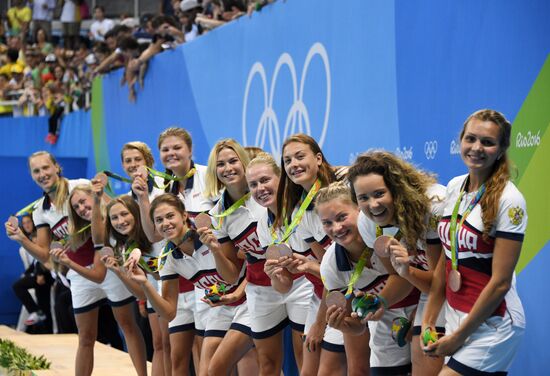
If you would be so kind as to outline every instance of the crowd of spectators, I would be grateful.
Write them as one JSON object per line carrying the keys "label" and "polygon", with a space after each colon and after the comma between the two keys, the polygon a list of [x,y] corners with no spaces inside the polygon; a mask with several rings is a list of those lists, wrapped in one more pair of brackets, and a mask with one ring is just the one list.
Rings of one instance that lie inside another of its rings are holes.
{"label": "crowd of spectators", "polygon": [[[156,54],[182,43],[191,41],[209,30],[243,15],[251,14],[274,0],[159,0],[159,14],[143,14],[138,20],[122,13],[117,19],[107,19],[103,6],[96,6],[91,13],[85,0],[11,0],[11,6],[5,15],[0,15],[0,117],[49,116],[49,131],[46,141],[53,144],[57,141],[60,121],[63,115],[71,111],[91,108],[91,83],[95,75],[121,68],[125,69],[122,83],[129,86],[129,100],[135,100],[137,84],[143,85],[148,60]],[[91,16],[95,18],[87,30],[83,29],[81,21]],[[61,29],[56,31],[52,26],[54,19],[60,19]]]}

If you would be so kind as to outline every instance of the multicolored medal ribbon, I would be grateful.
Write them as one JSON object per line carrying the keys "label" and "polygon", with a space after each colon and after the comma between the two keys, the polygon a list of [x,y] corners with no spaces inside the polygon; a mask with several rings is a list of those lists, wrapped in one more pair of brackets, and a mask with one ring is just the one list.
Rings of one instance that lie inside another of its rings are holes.
{"label": "multicolored medal ribbon", "polygon": [[481,199],[486,189],[485,183],[479,188],[466,209],[463,213],[460,221],[458,224],[458,212],[462,198],[465,192],[465,188],[469,180],[468,176],[462,187],[452,213],[450,224],[450,238],[452,270],[449,272],[448,283],[451,291],[456,292],[460,290],[461,286],[461,276],[458,270],[458,253],[459,249],[458,238],[458,233],[464,222],[473,209]]}
{"label": "multicolored medal ribbon", "polygon": [[357,263],[348,283],[348,287],[345,295],[346,299],[351,299],[353,292],[353,288],[357,281],[361,275],[366,264],[368,256],[370,255],[370,250],[367,246],[363,251]]}
{"label": "multicolored medal ribbon", "polygon": [[[213,226],[217,231],[221,228],[223,221],[224,218],[230,215],[241,206],[245,203],[245,201],[251,196],[250,192],[248,192],[227,209],[223,211],[223,212],[219,214],[213,215],[213,217],[218,218],[218,226]],[[222,201],[221,205],[223,208],[223,201]],[[222,196],[222,200],[223,200],[223,194]]]}
{"label": "multicolored medal ribbon", "polygon": [[[302,202],[298,210],[294,216],[290,224],[286,226],[285,230],[280,240],[274,239],[273,242],[274,244],[281,243],[285,243],[289,238],[301,221],[308,207],[311,203],[321,187],[321,180],[317,179]],[[274,234],[272,231],[272,238]]]}
{"label": "multicolored medal ribbon", "polygon": [[160,177],[164,179],[170,181],[166,184],[158,184],[153,178],[153,183],[156,188],[163,190],[167,188],[170,184],[170,182],[185,180],[193,176],[196,172],[196,168],[194,167],[189,170],[183,177],[179,177],[172,175],[153,169],[149,167],[146,167],[148,172],[149,176],[155,177]]}
{"label": "multicolored medal ribbon", "polygon": [[[164,248],[161,253],[158,257],[153,256],[143,255],[142,256],[139,263],[140,266],[150,273],[156,273],[162,269],[169,255],[177,250],[179,250],[179,246],[182,244],[192,236],[194,232],[192,230],[188,230],[183,237],[183,238],[177,247],[173,242],[169,241]],[[147,257],[147,260],[143,259]]]}
{"label": "multicolored medal ribbon", "polygon": [[33,210],[34,211],[36,204],[43,198],[39,198],[18,211],[14,216],[18,217],[24,214],[32,214]]}

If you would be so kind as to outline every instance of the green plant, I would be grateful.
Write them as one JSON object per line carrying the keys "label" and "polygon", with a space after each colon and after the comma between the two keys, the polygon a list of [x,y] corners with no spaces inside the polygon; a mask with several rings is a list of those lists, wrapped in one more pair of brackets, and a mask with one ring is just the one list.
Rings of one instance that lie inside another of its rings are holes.
{"label": "green plant", "polygon": [[29,353],[24,349],[16,345],[12,341],[0,339],[0,367],[4,367],[11,371],[16,370],[44,370],[50,368],[51,364],[44,356],[35,356]]}

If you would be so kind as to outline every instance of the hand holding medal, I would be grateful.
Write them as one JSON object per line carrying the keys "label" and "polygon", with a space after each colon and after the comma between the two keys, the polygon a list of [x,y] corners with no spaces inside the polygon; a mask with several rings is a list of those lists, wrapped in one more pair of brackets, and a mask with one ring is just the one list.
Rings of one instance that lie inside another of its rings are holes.
{"label": "hand holding medal", "polygon": [[375,253],[380,257],[382,258],[386,258],[390,256],[389,247],[390,243],[393,238],[389,236],[385,235],[381,235],[376,238],[376,239],[373,244],[373,248]]}
{"label": "hand holding medal", "polygon": [[293,254],[293,253],[289,246],[283,243],[279,243],[281,244],[273,244],[269,246],[268,247],[265,254],[265,258],[268,260],[275,260],[279,261],[282,257],[287,257],[291,258]]}
{"label": "hand holding medal", "polygon": [[212,224],[211,217],[206,213],[199,213],[195,218],[194,220],[195,226],[197,229],[203,228],[207,228],[207,229],[211,228]]}

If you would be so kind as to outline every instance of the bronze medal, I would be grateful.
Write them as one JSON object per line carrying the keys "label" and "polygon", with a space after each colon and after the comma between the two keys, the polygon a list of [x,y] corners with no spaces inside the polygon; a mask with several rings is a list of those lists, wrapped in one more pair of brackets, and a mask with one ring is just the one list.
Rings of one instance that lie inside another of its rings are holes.
{"label": "bronze medal", "polygon": [[106,186],[108,182],[108,178],[106,174],[101,172],[101,173],[96,174],[96,175],[93,180],[96,181],[100,182],[103,187],[105,187]]}
{"label": "bronze medal", "polygon": [[50,250],[57,249],[64,249],[64,247],[62,243],[57,241],[55,241],[50,244]]}
{"label": "bronze medal", "polygon": [[200,213],[195,217],[194,222],[197,229],[205,227],[208,228],[212,227],[211,226],[211,220],[210,216],[206,213]]}
{"label": "bronze medal", "polygon": [[373,248],[376,254],[380,257],[386,258],[389,257],[389,252],[388,247],[390,240],[391,242],[392,237],[386,235],[382,235],[377,237],[375,241],[374,240]]}
{"label": "bronze medal", "polygon": [[449,272],[448,279],[448,283],[449,287],[453,292],[457,292],[460,290],[461,286],[461,275],[459,271],[454,269],[453,269]]}
{"label": "bronze medal", "polygon": [[99,251],[101,256],[102,257],[107,256],[114,257],[114,252],[112,248],[107,246],[105,246]]}
{"label": "bronze medal", "polygon": [[9,223],[13,226],[11,227],[17,228],[19,225],[19,221],[17,217],[12,215],[8,219],[8,223]]}
{"label": "bronze medal", "polygon": [[327,294],[325,301],[327,307],[334,305],[340,308],[345,309],[346,309],[347,302],[345,297],[341,292],[337,291],[332,291]]}
{"label": "bronze medal", "polygon": [[287,256],[290,257],[292,256],[292,250],[285,244],[280,243],[282,244],[273,244],[268,247],[266,251],[265,256],[267,260],[277,260],[281,257]]}

